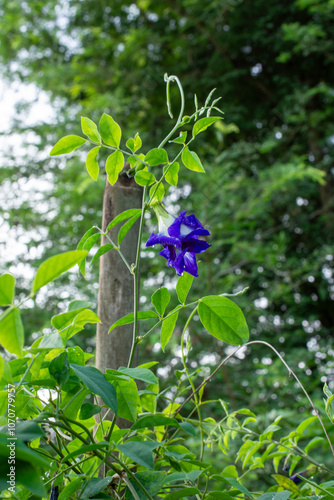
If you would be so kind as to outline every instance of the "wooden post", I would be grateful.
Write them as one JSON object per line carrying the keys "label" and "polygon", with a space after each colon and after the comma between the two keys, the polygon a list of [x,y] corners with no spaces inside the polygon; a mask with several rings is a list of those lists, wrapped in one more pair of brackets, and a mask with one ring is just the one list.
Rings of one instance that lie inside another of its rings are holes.
{"label": "wooden post", "polygon": [[[133,324],[128,325],[117,328],[108,334],[109,327],[121,317],[133,312],[134,292],[133,277],[117,252],[112,250],[101,257],[100,262],[98,305],[98,312],[101,322],[97,327],[96,354],[96,367],[104,373],[106,368],[117,369],[121,366],[127,366],[132,343]],[[105,231],[110,221],[114,219],[117,215],[128,209],[141,207],[142,197],[142,189],[130,178],[125,175],[119,177],[117,183],[112,187],[106,179],[103,203],[103,212],[102,229]],[[130,265],[135,262],[138,238],[139,222],[137,222],[130,230],[122,242],[122,252]],[[119,225],[110,231],[110,237],[116,244]],[[116,424],[122,427],[128,427],[128,422],[119,418]],[[109,243],[106,237],[102,237],[102,245]],[[138,353],[136,353],[134,365],[138,364]]]}

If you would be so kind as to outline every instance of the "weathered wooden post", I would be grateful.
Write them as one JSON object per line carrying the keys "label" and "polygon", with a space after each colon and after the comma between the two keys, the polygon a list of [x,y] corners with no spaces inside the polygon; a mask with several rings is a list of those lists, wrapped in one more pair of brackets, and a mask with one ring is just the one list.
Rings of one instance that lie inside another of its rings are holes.
{"label": "weathered wooden post", "polygon": [[[104,373],[106,368],[117,369],[121,366],[127,366],[132,344],[132,334],[133,324],[114,329],[109,335],[108,331],[111,325],[120,318],[133,311],[134,293],[133,275],[129,271],[119,255],[116,251],[110,251],[101,257],[100,262],[98,306],[98,312],[101,322],[97,327],[96,354],[96,367]],[[111,186],[107,180],[104,193],[102,228],[104,232],[110,221],[119,214],[128,209],[141,207],[142,197],[142,189],[135,182],[125,174],[120,176],[115,185]],[[130,265],[135,262],[138,237],[139,223],[137,222],[130,230],[124,239],[122,245],[123,254]],[[110,230],[110,238],[117,243],[118,226]],[[117,425],[121,427],[127,427],[128,422],[118,418]],[[102,245],[110,242],[103,235]],[[138,358],[138,353],[136,353],[134,362],[136,366]]]}

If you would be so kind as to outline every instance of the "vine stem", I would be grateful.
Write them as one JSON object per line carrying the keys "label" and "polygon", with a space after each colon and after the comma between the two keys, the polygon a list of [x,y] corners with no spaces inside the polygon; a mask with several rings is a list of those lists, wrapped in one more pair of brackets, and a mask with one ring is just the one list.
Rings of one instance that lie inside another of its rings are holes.
{"label": "vine stem", "polygon": [[289,372],[289,376],[293,376],[307,398],[320,423],[329,445],[332,453],[334,457],[334,449],[319,413],[312,401],[309,395],[301,382],[297,376],[294,372],[285,361],[276,349],[270,344],[264,341],[257,340],[255,341],[251,341],[239,346],[219,364],[209,377],[206,378],[190,395],[174,413],[174,416],[180,412],[187,402],[204,386],[209,382],[221,367],[243,347],[245,347],[256,344],[260,344],[265,345],[271,349],[277,356]]}
{"label": "vine stem", "polygon": [[[148,207],[146,200],[148,188],[144,186],[142,202],[142,210],[140,220],[139,232],[135,264],[132,271],[134,278],[133,280],[134,284],[134,316],[133,333],[132,344],[127,367],[132,367],[133,361],[137,344],[138,328],[138,312],[139,290],[140,281],[139,268],[141,248],[144,221],[145,213]],[[181,122],[184,110],[185,101],[183,89],[180,80],[174,75],[171,76],[165,75],[165,80],[167,84],[167,105],[169,110],[169,83],[175,81],[177,84],[180,92],[181,100],[181,106],[179,115],[176,123],[173,128],[160,144],[159,148],[163,147],[164,145],[173,134]]]}
{"label": "vine stem", "polygon": [[182,362],[188,379],[192,389],[195,403],[197,411],[200,424],[201,436],[201,447],[200,460],[202,460],[204,452],[204,436],[202,424],[202,419],[200,406],[199,401],[195,387],[190,375],[186,362],[186,356],[184,352],[184,337],[190,323],[193,317],[198,309],[198,304],[190,314],[183,329],[181,337],[181,346]]}
{"label": "vine stem", "polygon": [[168,110],[170,110],[169,87],[170,82],[176,82],[178,86],[180,94],[181,99],[181,103],[180,112],[177,120],[175,125],[168,135],[165,137],[158,147],[158,148],[162,148],[164,145],[174,133],[179,126],[180,122],[181,123],[184,111],[185,102],[183,88],[181,83],[177,76],[173,75],[169,76],[165,74],[166,89],[167,99],[167,104]]}

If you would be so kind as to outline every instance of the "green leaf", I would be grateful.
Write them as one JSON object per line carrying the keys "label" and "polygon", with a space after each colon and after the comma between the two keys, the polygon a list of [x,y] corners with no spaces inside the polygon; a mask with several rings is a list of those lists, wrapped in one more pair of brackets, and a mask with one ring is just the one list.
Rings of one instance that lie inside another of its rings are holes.
{"label": "green leaf", "polygon": [[109,223],[107,227],[106,232],[107,233],[114,227],[121,222],[125,220],[129,219],[138,214],[141,214],[141,209],[139,208],[133,208],[135,209],[130,209],[125,211],[118,215]]}
{"label": "green leaf", "polygon": [[324,439],[323,437],[314,437],[308,444],[305,448],[305,452],[307,453],[312,449],[318,446],[323,443]]}
{"label": "green leaf", "polygon": [[168,157],[167,153],[164,149],[160,148],[154,148],[147,153],[144,160],[147,163],[151,166],[156,166],[162,164],[168,163]]}
{"label": "green leaf", "polygon": [[164,496],[164,500],[176,500],[180,498],[186,497],[190,497],[195,495],[199,495],[200,491],[195,487],[183,487],[182,489],[175,491]]}
{"label": "green leaf", "polygon": [[68,311],[69,312],[62,313],[51,318],[51,323],[54,328],[58,330],[62,329],[67,326],[71,324],[72,320],[76,317],[78,313],[87,309],[86,306],[80,308]]}
{"label": "green leaf", "polygon": [[189,150],[186,146],[182,153],[182,161],[186,168],[190,170],[202,173],[205,173],[205,171],[198,156],[195,152]]}
{"label": "green leaf", "polygon": [[[108,333],[109,333],[114,329],[120,326],[133,323],[134,321],[134,313],[129,313],[129,314],[118,320],[111,326]],[[158,315],[153,311],[139,311],[138,314],[138,320],[144,320],[152,318],[158,318]]]}
{"label": "green leaf", "polygon": [[[82,404],[86,397],[90,395],[90,390],[86,389],[80,391],[77,384],[72,384],[71,378],[68,383],[64,388],[71,387],[71,389],[64,394],[63,395],[60,406],[65,416],[76,420],[79,411]],[[69,355],[69,363],[73,362]],[[85,365],[80,362],[79,364],[82,366]]]}
{"label": "green leaf", "polygon": [[121,135],[121,130],[120,126],[116,123],[110,115],[104,113],[101,118],[99,123],[99,127],[100,133],[105,144],[118,148],[120,143]]}
{"label": "green leaf", "polygon": [[[80,497],[84,500],[89,499],[97,495],[103,490],[112,482],[113,478],[112,475],[101,479],[99,478],[90,478],[89,482],[87,486],[84,491],[84,495]],[[108,495],[107,498],[111,498]]]}
{"label": "green leaf", "polygon": [[297,433],[303,433],[307,428],[311,424],[318,419],[317,418],[316,416],[315,416],[313,416],[306,419],[300,424],[299,425],[296,430]]}
{"label": "green leaf", "polygon": [[200,119],[194,124],[193,128],[192,135],[193,138],[200,133],[204,131],[210,126],[214,123],[219,120],[221,120],[221,117],[207,117],[205,118]]}
{"label": "green leaf", "polygon": [[329,389],[326,382],[325,383],[323,389],[324,394],[328,397],[327,398],[331,397],[333,395],[331,391]]}
{"label": "green leaf", "polygon": [[[15,437],[21,440],[26,442],[31,441],[46,435],[44,431],[36,422],[27,420],[28,421],[17,421],[15,425]],[[2,429],[1,428],[1,432],[7,433],[7,426],[5,426],[6,430]]]}
{"label": "green leaf", "polygon": [[251,446],[245,455],[243,460],[243,464],[242,468],[244,469],[246,465],[250,462],[254,454],[262,447],[263,447],[263,443],[262,442],[254,444],[252,447]]}
{"label": "green leaf", "polygon": [[15,282],[15,278],[10,274],[3,274],[0,278],[0,306],[6,306],[12,304],[14,297]]}
{"label": "green leaf", "polygon": [[116,389],[118,409],[118,416],[127,420],[131,422],[135,422],[137,417],[137,406],[139,403],[139,398],[137,386],[134,380],[122,380],[118,379],[113,382]]}
{"label": "green leaf", "polygon": [[177,282],[176,289],[177,295],[180,303],[184,304],[193,282],[194,277],[191,275],[185,272],[183,272],[182,276],[180,276]]}
{"label": "green leaf", "polygon": [[173,332],[178,318],[179,311],[178,309],[175,313],[163,320],[163,321],[161,329],[161,347],[164,352],[165,348],[169,342]]}
{"label": "green leaf", "polygon": [[81,122],[82,132],[86,135],[88,136],[91,141],[101,143],[101,137],[98,130],[97,126],[93,121],[86,117],[81,117]]}
{"label": "green leaf", "polygon": [[143,186],[148,186],[156,182],[156,179],[152,173],[144,170],[139,170],[135,175],[135,181],[138,185]]}
{"label": "green leaf", "polygon": [[87,142],[84,138],[74,135],[68,135],[59,140],[56,144],[52,149],[50,153],[50,156],[55,156],[63,154],[67,154],[70,153],[81,146],[82,145]]}
{"label": "green leaf", "polygon": [[326,413],[331,422],[334,423],[334,395],[327,399],[325,406]]}
{"label": "green leaf", "polygon": [[209,496],[206,498],[209,500],[215,499],[222,500],[232,500],[235,498],[231,495],[230,495],[226,492],[221,491],[217,490],[212,490],[214,491],[210,491]]}
{"label": "green leaf", "polygon": [[202,474],[202,471],[198,470],[193,470],[187,473],[183,472],[179,473],[172,473],[167,476],[165,481],[164,484],[169,484],[176,481],[193,482],[195,482],[198,477]]}
{"label": "green leaf", "polygon": [[78,377],[87,387],[91,392],[101,397],[104,402],[108,406],[113,410],[116,415],[117,412],[117,405],[116,392],[115,388],[105,377],[105,375],[96,368],[92,366],[84,366],[84,367],[74,364],[70,365]]}
{"label": "green leaf", "polygon": [[115,248],[117,248],[111,244],[105,244],[99,248],[93,257],[91,261],[89,266],[91,267],[94,262],[100,257],[109,251]]}
{"label": "green leaf", "polygon": [[157,396],[159,392],[159,384],[149,384],[145,390],[143,390],[139,391],[140,396],[141,404],[144,410],[148,411],[150,413],[154,413],[156,412]]}
{"label": "green leaf", "polygon": [[107,368],[106,370],[106,374],[105,375],[107,380],[110,381],[114,382],[116,380],[124,380],[128,381],[132,378],[131,377],[122,373],[118,370],[111,369]]}
{"label": "green leaf", "polygon": [[[21,440],[17,439],[15,442],[15,452],[16,458],[21,460],[27,463],[31,463],[32,467],[49,467],[50,463],[50,459],[44,455],[42,455],[34,451],[29,447]],[[0,457],[5,457],[6,460],[1,460],[0,458],[0,463],[3,462],[8,466],[8,444],[10,440],[10,436],[4,433],[0,433]]]}
{"label": "green leaf", "polygon": [[90,310],[86,309],[85,310],[78,312],[65,330],[65,325],[59,332],[59,334],[65,343],[68,339],[74,336],[75,334],[84,329],[84,326],[88,323],[92,324],[101,323],[100,319],[95,312]]}
{"label": "green leaf", "polygon": [[83,249],[84,250],[85,250],[88,252],[92,249],[95,244],[100,240],[101,236],[100,232],[95,234],[93,234],[84,242]]}
{"label": "green leaf", "polygon": [[127,139],[129,140],[126,143],[127,148],[131,150],[134,154],[138,149],[140,149],[142,145],[142,142],[140,137],[137,132],[134,138]]}
{"label": "green leaf", "polygon": [[[28,461],[24,461],[18,458],[15,458],[15,473],[16,481],[15,491],[17,491],[17,486],[21,484],[24,488],[23,490],[25,497],[19,497],[19,492],[14,496],[7,498],[29,498],[29,491],[34,494],[34,498],[39,497],[46,498],[47,493],[45,488],[41,479],[41,473],[32,465]],[[0,462],[0,491],[7,490],[10,485],[6,482],[10,479],[7,475],[9,472],[8,457],[8,453]]]}
{"label": "green leaf", "polygon": [[251,498],[253,498],[252,494],[249,491],[249,490],[235,479],[233,478],[228,478],[222,477],[222,481],[227,483],[231,485],[238,490],[245,494]]}
{"label": "green leaf", "polygon": [[[163,183],[157,184],[159,183],[155,183],[150,189],[150,194],[149,192],[150,199],[153,195],[153,193],[155,193],[151,203],[151,205],[155,205],[153,204],[159,202],[161,203],[165,194],[165,191]],[[157,185],[157,189],[156,187]]]}
{"label": "green leaf", "polygon": [[169,141],[170,142],[176,143],[179,144],[185,144],[187,136],[187,132],[185,131],[181,131],[179,137],[173,140]]}
{"label": "green leaf", "polygon": [[90,140],[94,142],[101,143],[101,137],[98,130],[97,125],[90,119],[86,117],[81,117],[81,125],[82,131]]}
{"label": "green leaf", "polygon": [[33,294],[41,288],[55,279],[78,263],[84,258],[86,257],[88,252],[86,251],[76,250],[78,251],[72,251],[59,254],[48,259],[40,265],[36,273],[33,284]]}
{"label": "green leaf", "polygon": [[210,334],[219,339],[232,345],[237,345],[245,343],[249,337],[249,332],[247,324],[241,309],[233,302],[225,297],[215,296],[210,296],[200,299],[198,308],[200,319],[203,325]]}
{"label": "green leaf", "polygon": [[65,351],[60,354],[51,361],[48,368],[50,373],[57,382],[58,385],[61,386],[66,383],[69,377],[70,372],[70,368],[68,358],[68,353]]}
{"label": "green leaf", "polygon": [[140,367],[134,368],[120,367],[117,371],[128,376],[134,379],[140,380],[149,384],[153,383],[157,385],[158,381],[156,377],[152,371],[146,368],[142,368]]}
{"label": "green leaf", "polygon": [[89,151],[89,152],[86,159],[86,165],[87,171],[91,178],[95,181],[97,180],[99,172],[99,166],[97,160],[97,156],[101,146],[97,146]]}
{"label": "green leaf", "polygon": [[82,483],[84,479],[84,477],[79,477],[76,479],[74,479],[68,484],[65,487],[60,493],[58,500],[69,500],[73,498],[75,498],[74,493],[79,490],[82,486]]}
{"label": "green leaf", "polygon": [[[159,492],[163,485],[166,477],[166,471],[149,471],[148,470],[135,473],[135,476],[137,479],[151,496],[155,495]],[[137,497],[141,500],[147,500],[147,497],[135,481],[131,478],[128,478],[131,484],[137,495],[136,499],[132,494],[128,487],[126,490],[125,499],[128,500],[138,500]]]}
{"label": "green leaf", "polygon": [[97,228],[94,226],[93,226],[83,235],[77,246],[77,250],[83,250],[84,245],[91,235],[98,232]]}
{"label": "green leaf", "polygon": [[162,414],[155,414],[153,415],[148,415],[141,418],[131,427],[131,431],[147,428],[159,426],[170,426],[179,427],[180,425],[176,419],[168,417]]}
{"label": "green leaf", "polygon": [[161,443],[152,441],[142,441],[138,442],[134,441],[128,441],[122,445],[118,444],[116,446],[119,451],[132,460],[136,463],[153,470],[154,465],[152,451],[161,446]]}
{"label": "green leaf", "polygon": [[[92,234],[87,238],[85,238],[85,240],[82,244],[82,239],[80,242],[78,246],[82,245],[83,250],[86,250],[88,256],[89,251],[93,248],[96,243],[98,243],[101,238],[101,234],[99,233],[94,233],[96,234]],[[85,276],[86,259],[84,258],[79,264],[79,271],[83,274],[81,275]],[[85,234],[84,237],[86,236]]]}
{"label": "green leaf", "polygon": [[177,186],[178,182],[179,163],[178,162],[174,162],[169,166],[165,166],[164,169],[164,173],[166,172],[165,178],[167,182],[175,187]]}
{"label": "green leaf", "polygon": [[1,345],[11,353],[16,355],[20,357],[23,355],[22,351],[24,343],[24,332],[19,309],[15,307],[6,310],[0,317],[0,341]]}
{"label": "green leaf", "polygon": [[281,475],[275,474],[272,475],[272,476],[280,486],[281,486],[285,489],[290,491],[298,496],[300,496],[300,492],[298,487],[292,480],[287,477]]}
{"label": "green leaf", "polygon": [[108,176],[108,180],[111,185],[114,185],[118,179],[119,174],[122,170],[125,162],[123,154],[121,151],[116,151],[109,156],[108,157],[106,163],[106,172]]}
{"label": "green leaf", "polygon": [[160,288],[154,292],[151,298],[152,303],[156,310],[159,315],[159,316],[163,316],[164,313],[166,308],[170,301],[170,294],[167,288],[165,287],[161,287],[163,288]]}
{"label": "green leaf", "polygon": [[68,313],[69,312],[77,310],[83,310],[83,309],[92,307],[93,305],[92,303],[84,300],[74,300],[70,302],[67,309],[68,309]]}
{"label": "green leaf", "polygon": [[127,221],[121,228],[118,234],[118,246],[120,246],[124,238],[128,232],[135,223],[139,218],[141,214],[142,213],[137,213],[137,214]]}
{"label": "green leaf", "polygon": [[61,348],[63,347],[63,343],[61,338],[58,332],[55,333],[46,335],[37,339],[31,347],[33,348],[37,348],[37,352],[40,352],[41,349],[45,349],[49,350],[55,348]]}
{"label": "green leaf", "polygon": [[97,405],[89,403],[84,403],[81,407],[79,418],[81,420],[86,420],[90,418],[96,414],[100,413],[101,409],[101,407]]}

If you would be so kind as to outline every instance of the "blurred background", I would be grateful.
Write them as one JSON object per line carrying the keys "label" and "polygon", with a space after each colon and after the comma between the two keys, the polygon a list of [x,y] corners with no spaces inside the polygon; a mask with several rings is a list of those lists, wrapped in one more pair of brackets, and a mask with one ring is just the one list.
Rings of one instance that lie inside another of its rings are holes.
{"label": "blurred background", "polygon": [[[183,169],[180,188],[169,188],[166,207],[174,214],[181,209],[195,214],[210,231],[212,247],[202,257],[199,279],[195,280],[194,294],[232,293],[250,287],[247,293],[234,299],[245,313],[252,338],[270,341],[291,365],[317,403],[322,408],[322,387],[325,381],[334,389],[334,275],[333,223],[334,219],[333,177],[334,127],[333,119],[334,5],[333,0],[158,0],[119,1],[115,0],[0,0],[0,89],[1,93],[0,228],[1,272],[11,272],[19,281],[19,292],[25,297],[36,267],[48,256],[74,249],[84,233],[94,224],[100,224],[104,183],[103,174],[96,184],[86,174],[84,152],[50,159],[49,151],[61,136],[80,133],[80,115],[96,120],[106,111],[121,125],[124,139],[140,132],[146,152],[157,145],[174,124],[166,110],[164,73],[178,75],[185,89],[187,114],[194,112],[194,92],[201,105],[214,87],[225,119],[198,137],[195,148],[202,159],[207,175],[196,175]],[[206,389],[205,397],[226,399],[232,411],[245,405],[265,416],[283,414],[288,418],[310,411],[304,397],[269,349],[254,346],[239,352]],[[70,272],[26,304],[23,316],[27,344],[51,329],[50,317],[64,310],[70,300],[87,298],[96,308],[98,281],[98,263],[84,278]],[[230,350],[207,335],[198,320],[191,328],[191,367],[202,379]],[[143,255],[141,305],[148,308],[153,284],[174,287],[176,275],[151,248]],[[161,358],[158,373],[165,378],[167,387],[175,383],[174,371],[181,366],[178,345],[182,325],[162,358],[157,332],[142,346],[141,360]],[[91,352],[95,349],[94,328],[87,329],[72,340]],[[177,116],[179,104],[177,89],[172,87],[172,107]],[[208,408],[209,414],[222,409]]]}

